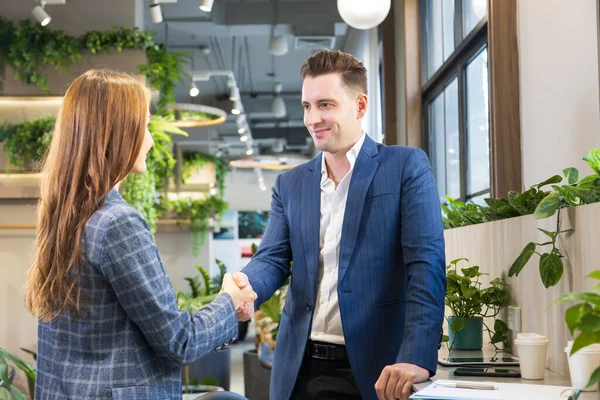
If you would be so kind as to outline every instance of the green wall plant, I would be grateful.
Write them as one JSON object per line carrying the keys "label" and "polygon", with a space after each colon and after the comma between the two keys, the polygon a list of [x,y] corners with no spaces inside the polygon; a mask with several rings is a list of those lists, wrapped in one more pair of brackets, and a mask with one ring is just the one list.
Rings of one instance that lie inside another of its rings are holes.
{"label": "green wall plant", "polygon": [[183,183],[186,183],[195,168],[203,168],[206,162],[212,162],[215,166],[216,184],[220,197],[224,196],[225,178],[231,169],[228,163],[224,160],[218,157],[200,152],[188,151],[184,151],[182,155],[183,160],[182,177]]}
{"label": "green wall plant", "polygon": [[82,51],[87,50],[94,54],[129,49],[145,49],[148,63],[138,66],[138,71],[146,76],[151,87],[162,94],[157,105],[158,112],[164,112],[166,104],[175,102],[173,91],[177,81],[181,81],[186,74],[182,67],[187,61],[188,52],[168,52],[164,44],[155,42],[154,37],[155,33],[150,31],[142,31],[137,28],[124,28],[113,26],[108,31],[91,31],[79,37],[68,36],[63,30],[54,30],[47,26],[43,27],[31,20],[22,20],[17,27],[12,22],[0,17],[0,63],[12,66],[15,71],[15,78],[40,87],[44,92],[48,92],[47,77],[41,70],[41,66],[48,66],[60,72],[66,71],[70,65],[81,63]]}
{"label": "green wall plant", "polygon": [[[595,148],[590,150],[588,155],[584,158],[595,173],[579,180],[579,171],[575,168],[567,168],[562,171],[567,184],[557,185],[563,181],[563,177],[556,175],[532,187],[523,193],[509,192],[507,198],[493,199],[485,199],[487,207],[475,204],[466,204],[447,197],[447,204],[442,204],[443,220],[446,229],[509,218],[516,216],[533,214],[536,219],[548,218],[557,213],[557,224],[555,232],[538,229],[551,239],[542,243],[531,242],[527,244],[509,269],[509,277],[518,276],[527,263],[534,254],[538,254],[540,258],[539,266],[541,280],[545,287],[555,286],[560,280],[563,274],[564,267],[562,259],[563,255],[557,245],[559,235],[572,232],[572,229],[560,230],[560,209],[567,207],[594,203],[600,201],[600,148]],[[535,249],[546,246],[551,246],[548,252],[540,253]],[[549,185],[553,191],[545,191],[541,189]]]}
{"label": "green wall plant", "polygon": [[24,122],[25,123],[11,125],[7,124],[0,126],[0,141],[4,142],[4,152],[6,153],[11,164],[17,167],[23,168],[31,163],[39,163],[50,143],[52,132],[55,122],[55,117],[47,117],[41,119]]}

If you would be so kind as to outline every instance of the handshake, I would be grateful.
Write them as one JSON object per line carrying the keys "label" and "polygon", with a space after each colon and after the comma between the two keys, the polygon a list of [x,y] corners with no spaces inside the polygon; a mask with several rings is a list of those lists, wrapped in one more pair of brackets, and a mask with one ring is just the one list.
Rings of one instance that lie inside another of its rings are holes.
{"label": "handshake", "polygon": [[249,320],[252,316],[254,312],[254,302],[257,297],[250,284],[247,276],[243,272],[238,272],[233,275],[229,273],[225,274],[222,285],[222,292],[228,293],[232,298],[237,315],[239,321],[243,322]]}

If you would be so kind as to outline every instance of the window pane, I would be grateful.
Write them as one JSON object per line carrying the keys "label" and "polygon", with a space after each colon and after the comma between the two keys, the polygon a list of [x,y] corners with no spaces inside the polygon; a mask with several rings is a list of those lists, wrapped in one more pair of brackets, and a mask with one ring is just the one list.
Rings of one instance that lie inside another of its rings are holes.
{"label": "window pane", "polygon": [[467,195],[479,192],[490,188],[490,162],[489,139],[489,95],[488,72],[488,53],[486,46],[466,68],[467,104],[466,120],[468,151],[467,156],[468,161],[467,170]]}
{"label": "window pane", "polygon": [[490,198],[490,192],[486,192],[478,196],[470,198],[468,201],[470,203],[474,203],[483,206],[487,207],[487,204],[484,199],[486,198]]}
{"label": "window pane", "polygon": [[487,0],[463,0],[463,38],[467,36],[485,15],[487,6]]}
{"label": "window pane", "polygon": [[442,200],[447,195],[456,198],[460,198],[460,160],[458,122],[458,87],[457,80],[455,77],[439,96],[437,96],[429,106],[429,145],[434,174],[435,174],[439,195]]}
{"label": "window pane", "polygon": [[424,16],[422,31],[422,35],[425,48],[424,55],[426,62],[425,68],[426,70],[423,76],[423,82],[426,82],[441,66],[446,59],[451,55],[455,48],[454,37],[454,0],[421,0],[420,6]]}

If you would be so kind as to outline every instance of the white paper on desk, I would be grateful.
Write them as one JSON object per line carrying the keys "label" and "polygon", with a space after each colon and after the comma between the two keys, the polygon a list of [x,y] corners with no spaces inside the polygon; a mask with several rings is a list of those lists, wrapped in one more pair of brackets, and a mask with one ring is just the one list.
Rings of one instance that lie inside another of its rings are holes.
{"label": "white paper on desk", "polygon": [[[529,384],[507,383],[487,382],[498,386],[497,390],[485,390],[454,388],[436,385],[435,382],[409,397],[413,399],[459,400],[511,400],[516,399],[539,400],[557,400],[566,399],[572,388],[561,386],[533,385]],[[439,382],[456,382],[452,381],[439,380]],[[466,381],[459,381],[462,383],[468,382]]]}

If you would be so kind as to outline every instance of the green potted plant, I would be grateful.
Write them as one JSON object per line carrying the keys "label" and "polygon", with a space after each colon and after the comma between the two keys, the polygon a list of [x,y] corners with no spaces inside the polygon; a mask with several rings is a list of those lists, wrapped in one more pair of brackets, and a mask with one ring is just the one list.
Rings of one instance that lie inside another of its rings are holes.
{"label": "green potted plant", "polygon": [[[33,399],[36,375],[36,367],[2,348],[0,348],[0,399],[6,399],[25,400],[26,396],[18,389],[12,385],[12,381],[9,378],[9,366],[7,361],[9,361],[20,370],[26,374],[28,382],[28,387],[31,399]],[[22,350],[34,355],[35,360],[35,353],[22,349]]]}
{"label": "green potted plant", "polygon": [[[565,294],[558,299],[555,304],[571,301],[577,301],[577,303],[566,310],[565,316],[565,320],[569,330],[572,335],[578,332],[570,349],[568,353],[572,384],[576,385],[575,380],[580,380],[580,376],[573,376],[576,374],[583,373],[587,375],[588,371],[579,371],[575,372],[573,367],[571,357],[579,352],[584,353],[586,347],[600,344],[600,283],[595,285],[595,292],[573,292]],[[590,380],[582,385],[588,388],[600,382],[600,364],[596,369],[591,371],[591,376],[584,376],[584,381]],[[600,270],[596,270],[586,277],[593,279],[600,280]],[[598,352],[594,351],[592,357],[598,358]]]}
{"label": "green potted plant", "polygon": [[[189,392],[190,379],[202,385],[219,386],[227,390],[229,389],[231,373],[231,357],[229,348],[226,347],[218,351],[213,352],[185,367],[182,372],[183,380]],[[178,291],[177,294],[178,305],[180,309],[193,313],[212,301],[217,297],[221,289],[224,276],[227,271],[225,265],[217,259],[219,267],[219,273],[216,277],[211,278],[205,268],[198,264],[193,265],[199,272],[199,276],[183,278],[188,282],[190,289],[189,293]]]}
{"label": "green potted plant", "polygon": [[[503,279],[499,278],[492,280],[488,288],[481,288],[480,277],[488,274],[479,272],[479,266],[472,266],[458,270],[458,264],[462,261],[469,261],[465,258],[460,258],[452,261],[447,267],[447,292],[445,298],[445,303],[449,308],[452,315],[447,317],[449,332],[449,336],[444,336],[443,340],[448,342],[449,349],[481,349],[483,344],[483,329],[489,332],[490,342],[497,350],[497,344],[506,343],[507,339],[508,328],[504,322],[497,317],[500,311],[510,303],[510,294],[508,290],[508,286]],[[485,318],[492,318],[494,322],[493,329],[485,322]]]}

